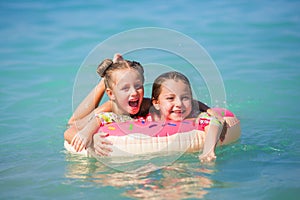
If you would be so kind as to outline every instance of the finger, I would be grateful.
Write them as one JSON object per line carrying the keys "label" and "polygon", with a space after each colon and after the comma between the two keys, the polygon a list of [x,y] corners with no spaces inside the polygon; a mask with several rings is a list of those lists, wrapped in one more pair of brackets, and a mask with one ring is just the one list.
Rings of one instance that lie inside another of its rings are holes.
{"label": "finger", "polygon": [[74,146],[75,146],[78,141],[78,140],[82,139],[76,135],[75,135],[71,142],[71,145]]}
{"label": "finger", "polygon": [[103,156],[108,156],[109,155],[108,152],[105,151],[100,148],[95,148],[95,152],[99,155],[105,157]]}
{"label": "finger", "polygon": [[76,145],[75,143],[75,148],[76,152],[78,152],[81,144],[82,144],[82,141],[81,140],[77,140]]}
{"label": "finger", "polygon": [[78,142],[78,138],[76,136],[73,141],[73,145],[72,145],[76,151],[77,144]]}
{"label": "finger", "polygon": [[74,137],[71,143],[71,144],[75,149],[75,147],[77,143],[78,138]]}
{"label": "finger", "polygon": [[96,141],[96,146],[100,147],[99,148],[107,150],[107,151],[112,152],[112,150],[109,146],[113,145],[112,144],[112,142],[106,139],[101,137],[99,141],[97,143]]}
{"label": "finger", "polygon": [[97,150],[98,153],[102,155],[108,156],[111,151],[112,153],[112,149],[106,145],[101,143],[99,143],[94,146],[95,150]]}
{"label": "finger", "polygon": [[109,134],[105,133],[97,133],[97,135],[95,135],[93,139],[94,139],[94,143],[100,144],[104,143],[102,144],[112,145],[112,142],[111,141],[106,139],[106,136]]}
{"label": "finger", "polygon": [[212,162],[217,158],[215,156],[212,156],[208,157],[208,162]]}
{"label": "finger", "polygon": [[104,132],[100,132],[96,134],[99,135],[101,137],[106,137],[110,134]]}
{"label": "finger", "polygon": [[105,154],[105,150],[104,152],[101,147],[100,146],[100,145],[95,144],[94,148],[97,155],[103,156],[107,156]]}
{"label": "finger", "polygon": [[204,163],[205,161],[206,163],[213,162],[216,158],[216,156],[209,156],[202,158],[201,161],[202,162]]}
{"label": "finger", "polygon": [[76,139],[76,135],[75,135],[72,140],[71,143],[72,147],[74,144]]}
{"label": "finger", "polygon": [[101,143],[104,144],[109,145],[113,145],[113,143],[112,142],[108,140],[103,138]]}
{"label": "finger", "polygon": [[101,151],[103,150],[96,150],[95,148],[95,153],[100,156],[102,157],[109,156],[104,152]]}
{"label": "finger", "polygon": [[75,141],[74,146],[73,146],[76,152],[77,152],[78,146],[78,141]]}
{"label": "finger", "polygon": [[84,149],[86,145],[83,143],[82,142],[78,149],[78,152],[80,152]]}
{"label": "finger", "polygon": [[112,148],[111,148],[108,146],[104,144],[103,144],[101,149],[106,152],[108,153],[112,152]]}

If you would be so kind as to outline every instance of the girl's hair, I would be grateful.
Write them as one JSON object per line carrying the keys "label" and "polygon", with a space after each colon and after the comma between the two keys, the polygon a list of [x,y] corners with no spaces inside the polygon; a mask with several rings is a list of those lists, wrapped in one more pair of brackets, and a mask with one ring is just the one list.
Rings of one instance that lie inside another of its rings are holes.
{"label": "girl's hair", "polygon": [[142,82],[144,83],[144,70],[141,64],[135,61],[124,60],[120,60],[114,63],[113,60],[109,59],[106,59],[100,63],[97,69],[97,73],[103,78],[104,78],[105,87],[108,88],[112,88],[112,76],[113,72],[117,70],[128,69],[132,69],[136,70],[140,74],[142,78]]}
{"label": "girl's hair", "polygon": [[183,81],[189,88],[192,92],[190,83],[187,77],[181,73],[174,71],[170,71],[172,72],[167,72],[162,74],[156,78],[153,84],[152,89],[152,100],[157,100],[161,92],[161,87],[163,83],[167,80],[173,80],[177,81],[179,80]]}

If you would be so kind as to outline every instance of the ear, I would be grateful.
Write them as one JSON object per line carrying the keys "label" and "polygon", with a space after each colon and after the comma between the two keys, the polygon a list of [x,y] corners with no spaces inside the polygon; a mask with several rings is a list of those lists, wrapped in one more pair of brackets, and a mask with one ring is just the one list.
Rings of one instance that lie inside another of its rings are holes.
{"label": "ear", "polygon": [[152,103],[154,107],[156,110],[160,110],[160,108],[159,101],[157,100],[152,100]]}
{"label": "ear", "polygon": [[106,94],[107,94],[110,100],[114,101],[115,99],[115,95],[114,95],[112,90],[109,88],[106,89]]}

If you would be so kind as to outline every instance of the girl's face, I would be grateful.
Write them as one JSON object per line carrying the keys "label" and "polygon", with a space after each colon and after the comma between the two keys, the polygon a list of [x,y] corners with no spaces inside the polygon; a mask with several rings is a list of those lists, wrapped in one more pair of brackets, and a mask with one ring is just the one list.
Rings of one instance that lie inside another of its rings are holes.
{"label": "girl's face", "polygon": [[191,113],[192,109],[192,97],[190,89],[187,84],[180,80],[176,81],[172,79],[167,79],[161,86],[161,92],[157,100],[153,100],[153,104],[156,109],[160,111],[161,119],[162,120],[167,120],[180,121],[184,119]]}
{"label": "girl's face", "polygon": [[113,107],[113,111],[117,114],[133,114],[131,115],[138,113],[139,110],[143,99],[144,93],[143,81],[142,77],[136,70],[132,69],[128,70],[129,69],[122,69],[124,70],[119,70],[115,71],[112,78],[113,80],[112,89],[107,89],[106,91],[111,100],[115,103],[116,107]]}

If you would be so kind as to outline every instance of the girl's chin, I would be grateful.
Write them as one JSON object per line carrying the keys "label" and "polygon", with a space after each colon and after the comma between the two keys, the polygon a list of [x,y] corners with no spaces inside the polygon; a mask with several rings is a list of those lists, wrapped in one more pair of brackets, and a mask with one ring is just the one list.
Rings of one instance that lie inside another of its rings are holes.
{"label": "girl's chin", "polygon": [[175,115],[177,116],[171,116],[170,115],[169,120],[176,121],[180,121],[184,120],[184,116],[180,115]]}
{"label": "girl's chin", "polygon": [[139,112],[139,108],[132,107],[128,110],[129,112],[127,113],[131,113],[129,114],[134,115],[138,113]]}

